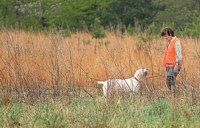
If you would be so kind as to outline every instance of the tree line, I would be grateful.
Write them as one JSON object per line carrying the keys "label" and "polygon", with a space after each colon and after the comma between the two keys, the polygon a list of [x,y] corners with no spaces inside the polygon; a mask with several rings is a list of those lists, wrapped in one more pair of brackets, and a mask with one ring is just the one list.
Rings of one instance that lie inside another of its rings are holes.
{"label": "tree line", "polygon": [[139,29],[141,31],[145,31],[149,29],[152,33],[157,32],[164,26],[171,26],[175,29],[179,30],[185,34],[199,35],[200,29],[199,20],[200,22],[200,0],[8,0],[0,0],[0,25],[9,29],[21,29],[31,31],[52,30],[50,29],[77,31],[82,30],[86,30],[90,31],[95,22],[95,18],[99,20],[101,25],[104,29],[117,28],[117,26],[121,26],[120,28],[122,32],[128,29],[133,30]]}

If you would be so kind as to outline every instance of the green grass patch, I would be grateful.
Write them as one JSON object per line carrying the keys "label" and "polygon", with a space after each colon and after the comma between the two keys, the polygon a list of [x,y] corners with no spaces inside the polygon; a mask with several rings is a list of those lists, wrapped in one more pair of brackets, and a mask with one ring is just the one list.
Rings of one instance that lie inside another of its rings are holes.
{"label": "green grass patch", "polygon": [[45,128],[58,127],[62,128],[67,127],[117,127],[115,128],[129,127],[150,128],[157,127],[162,128],[185,127],[200,127],[200,106],[190,106],[185,103],[184,105],[172,104],[168,97],[161,100],[155,100],[151,101],[141,96],[137,95],[129,99],[123,99],[119,97],[116,97],[113,99],[106,100],[100,97],[95,99],[89,98],[73,98],[70,103],[66,101],[56,101],[52,100],[44,103],[37,102],[33,104],[29,104],[22,102],[13,102],[8,105],[0,105],[0,127],[32,127],[37,128],[41,127]]}

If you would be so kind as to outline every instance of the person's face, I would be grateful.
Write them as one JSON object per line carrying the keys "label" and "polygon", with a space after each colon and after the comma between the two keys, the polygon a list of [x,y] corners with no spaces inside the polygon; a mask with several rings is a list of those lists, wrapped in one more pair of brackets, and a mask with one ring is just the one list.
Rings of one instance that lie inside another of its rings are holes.
{"label": "person's face", "polygon": [[171,42],[170,41],[173,37],[171,35],[167,35],[167,34],[163,36],[167,42]]}

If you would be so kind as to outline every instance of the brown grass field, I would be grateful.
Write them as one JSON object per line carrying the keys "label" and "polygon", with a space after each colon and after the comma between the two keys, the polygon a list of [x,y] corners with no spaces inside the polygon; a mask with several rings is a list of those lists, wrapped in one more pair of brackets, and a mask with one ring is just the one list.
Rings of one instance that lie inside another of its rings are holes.
{"label": "brown grass field", "polygon": [[[150,40],[141,40],[138,35],[132,36],[118,34],[114,32],[106,32],[107,37],[103,39],[93,39],[89,33],[81,33],[74,34],[69,37],[64,37],[57,34],[46,34],[40,33],[36,34],[32,34],[22,31],[0,31],[0,86],[16,87],[17,86],[21,87],[28,86],[28,87],[35,86],[48,86],[57,85],[75,87],[82,87],[88,89],[93,88],[97,86],[97,80],[105,80],[109,78],[127,78],[133,76],[136,70],[140,68],[148,68],[148,75],[143,84],[143,90],[150,92],[156,93],[156,88],[162,89],[166,89],[165,82],[165,69],[162,65],[162,61],[165,47],[165,40],[158,35],[158,37],[154,37]],[[184,45],[184,65],[177,79],[177,86],[183,88],[190,87],[191,91],[198,87],[199,89],[200,71],[200,59],[199,61],[200,53],[200,45],[197,39],[190,38],[181,38],[180,39]],[[145,35],[141,35],[146,39]]]}

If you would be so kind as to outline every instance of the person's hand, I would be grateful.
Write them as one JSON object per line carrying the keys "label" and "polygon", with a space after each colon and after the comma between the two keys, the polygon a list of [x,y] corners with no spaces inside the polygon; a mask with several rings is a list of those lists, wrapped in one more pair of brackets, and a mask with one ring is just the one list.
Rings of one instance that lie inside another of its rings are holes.
{"label": "person's hand", "polygon": [[174,68],[174,72],[177,73],[178,73],[178,64],[176,64]]}

